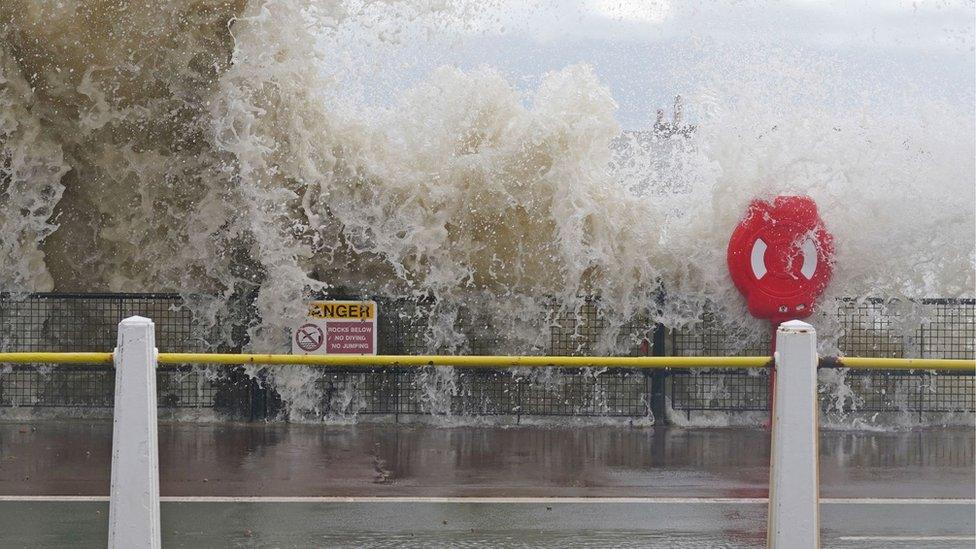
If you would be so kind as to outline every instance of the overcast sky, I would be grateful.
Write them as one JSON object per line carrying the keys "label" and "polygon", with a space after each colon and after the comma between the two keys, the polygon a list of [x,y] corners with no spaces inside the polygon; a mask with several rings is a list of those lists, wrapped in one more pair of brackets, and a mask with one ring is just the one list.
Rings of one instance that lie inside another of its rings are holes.
{"label": "overcast sky", "polygon": [[[801,74],[810,80],[796,87],[816,88],[814,98],[841,107],[871,103],[884,108],[910,108],[922,99],[946,102],[972,112],[976,73],[974,51],[974,20],[976,12],[973,1],[816,0],[688,2],[664,0],[564,0],[501,1],[424,24],[404,27],[396,22],[385,23],[399,30],[395,40],[355,47],[344,44],[348,61],[363,66],[358,92],[374,102],[386,102],[403,88],[423,78],[441,64],[468,69],[489,65],[505,73],[521,90],[534,90],[543,74],[576,63],[588,63],[611,90],[619,108],[618,120],[627,129],[646,127],[656,108],[669,104],[676,93],[693,96],[705,90],[721,94],[731,80],[750,82],[756,89],[779,89],[784,94],[794,93],[782,82]],[[402,21],[404,13],[384,16]]]}

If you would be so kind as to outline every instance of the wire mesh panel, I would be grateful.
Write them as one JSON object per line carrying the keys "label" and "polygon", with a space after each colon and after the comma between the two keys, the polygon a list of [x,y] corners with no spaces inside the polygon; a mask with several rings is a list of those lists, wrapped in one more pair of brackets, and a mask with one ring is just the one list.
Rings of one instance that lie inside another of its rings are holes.
{"label": "wire mesh panel", "polygon": [[510,415],[519,413],[519,394],[518,381],[508,372],[498,372],[478,370],[460,370],[455,372],[456,381],[451,399],[451,413],[457,415]]}
{"label": "wire mesh panel", "polygon": [[[327,368],[314,380],[315,409],[325,415],[414,414],[646,417],[653,404],[667,399],[673,410],[759,411],[769,409],[768,380],[764,372],[722,371],[647,371],[583,369],[502,370],[434,368]],[[179,296],[170,294],[42,294],[16,297],[0,294],[0,349],[7,351],[109,351],[114,347],[118,321],[135,313],[155,320],[158,346],[165,351],[188,352],[207,351],[208,330],[198,324]],[[837,307],[837,324],[843,329],[839,344],[845,354],[855,356],[950,358],[973,358],[976,335],[974,300],[932,300],[912,302],[842,300]],[[543,315],[549,335],[532,354],[593,355],[609,339],[616,355],[672,354],[677,356],[766,355],[769,333],[741,333],[722,325],[716,316],[706,312],[696,327],[668,332],[667,344],[648,345],[665,333],[641,315],[622,325],[612,325],[601,311],[599,301],[590,299],[580,309]],[[279,399],[273,380],[263,373],[223,367],[186,367],[160,367],[157,382],[160,407],[174,410],[215,409],[237,417],[272,417],[272,403]],[[974,376],[920,372],[849,372],[843,380],[853,396],[841,407],[863,411],[976,412]],[[112,407],[114,384],[112,368],[103,366],[0,365],[0,407],[76,408],[107,409]],[[433,350],[431,301],[378,297],[378,352],[386,354],[424,354]],[[499,321],[488,314],[462,309],[447,317],[466,339],[462,349],[469,354],[501,354],[509,343]]]}
{"label": "wire mesh panel", "polygon": [[688,328],[671,330],[666,354],[670,356],[760,356],[769,354],[771,335],[768,327],[761,325],[748,330],[744,327],[735,327],[723,324],[716,314],[706,310],[698,323]]}
{"label": "wire mesh panel", "polygon": [[[889,372],[850,372],[847,377],[847,386],[851,389],[852,397],[842,403],[841,410],[856,410],[870,412],[884,412],[904,410],[920,410],[922,403],[922,387],[924,378],[920,375],[900,375]],[[821,390],[822,395],[827,392]]]}
{"label": "wire mesh panel", "polygon": [[683,411],[764,411],[770,408],[768,371],[763,370],[743,371],[726,371],[688,370],[671,372],[668,378],[670,382],[669,393],[672,409]]}
{"label": "wire mesh panel", "polygon": [[218,381],[226,378],[229,372],[217,370],[209,370],[203,367],[173,367],[160,370],[157,375],[157,382],[158,404],[163,407],[182,408],[212,408],[216,406],[218,395],[223,388]]}
{"label": "wire mesh panel", "polygon": [[949,413],[962,412],[971,413],[976,412],[976,376],[968,375],[951,375],[929,372],[923,376],[920,385],[920,403],[919,410],[926,412],[940,412]]}
{"label": "wire mesh panel", "polygon": [[[915,301],[845,300],[837,302],[836,319],[840,329],[837,347],[841,354],[847,356],[889,358],[903,357],[936,358],[973,358],[976,354],[976,299],[924,299]],[[757,356],[769,354],[771,333],[760,325],[743,327],[728,325],[714,312],[707,310],[702,314],[699,322],[690,327],[670,331],[668,354],[675,356]]]}
{"label": "wire mesh panel", "polygon": [[854,398],[846,402],[845,411],[885,412],[916,411],[930,413],[970,413],[976,411],[976,376],[950,373],[926,372],[848,371],[846,383],[851,388]]}
{"label": "wire mesh panel", "polygon": [[[115,377],[113,368],[104,366],[77,366],[15,365],[0,370],[0,407],[74,408],[79,409],[111,409],[114,402]],[[159,407],[176,409],[211,408],[235,416],[245,414],[239,408],[249,400],[249,386],[236,370],[210,370],[199,367],[161,367],[157,372],[157,398]]]}
{"label": "wire mesh panel", "polygon": [[976,300],[923,300],[922,305],[926,310],[925,321],[918,327],[917,336],[920,357],[927,358],[962,359],[976,357]]}
{"label": "wire mesh panel", "polygon": [[615,329],[600,309],[599,300],[588,299],[578,311],[566,311],[559,313],[553,321],[550,330],[550,344],[547,355],[593,356],[607,337],[613,336],[612,354],[619,356],[639,356],[649,354],[649,346],[655,326],[645,314],[638,314],[620,327]]}
{"label": "wire mesh panel", "polygon": [[104,352],[111,351],[115,345],[118,323],[124,318],[135,315],[151,318],[155,322],[157,347],[174,352],[197,352],[206,350],[205,337],[207,330],[197,324],[178,294],[35,294],[20,297],[0,294],[0,349],[8,351],[53,351]]}
{"label": "wire mesh panel", "polygon": [[327,416],[341,416],[361,414],[399,414],[556,416],[647,417],[649,408],[649,377],[645,372],[633,370],[596,371],[592,370],[550,371],[541,376],[537,371],[531,375],[507,370],[435,368],[376,368],[355,370],[331,367],[315,381],[322,397],[318,411]]}
{"label": "wire mesh panel", "polygon": [[848,356],[893,358],[905,356],[905,350],[910,345],[908,341],[910,330],[898,329],[904,320],[903,310],[898,303],[886,303],[874,301],[845,301],[839,304],[837,315],[841,328],[841,335],[838,341],[838,347],[842,353]]}
{"label": "wire mesh panel", "polygon": [[[151,318],[155,325],[157,347],[170,352],[206,352],[207,329],[197,323],[179,295],[173,294],[38,294],[19,296],[0,294],[0,350],[11,352],[47,351],[108,352],[115,347],[118,324],[124,318],[135,315]],[[24,407],[90,409],[111,409],[114,399],[114,370],[104,365],[57,366],[37,365],[0,365],[0,407]],[[160,367],[157,373],[158,404],[161,408],[176,409],[208,408],[221,410],[232,416],[247,416],[250,403],[248,381],[237,369],[215,369],[184,367]]]}
{"label": "wire mesh panel", "polygon": [[63,298],[34,296],[20,299],[1,296],[0,301],[0,349],[9,351],[110,351],[115,345],[117,325],[121,317],[120,311],[121,299],[79,298],[67,297]]}
{"label": "wire mesh panel", "polygon": [[627,370],[616,370],[600,371],[595,369],[558,372],[544,376],[526,376],[520,385],[519,398],[519,411],[521,415],[565,416],[645,417],[649,415],[650,405],[650,379],[643,371]]}
{"label": "wire mesh panel", "polygon": [[[611,354],[618,356],[637,356],[650,354],[649,345],[655,326],[645,314],[640,314],[619,325],[612,324],[601,310],[599,300],[585,299],[578,310],[560,310],[554,302],[549,310],[534,311],[530,318],[519,318],[520,326],[494,317],[491,312],[473,307],[462,307],[445,313],[445,318],[436,317],[433,312],[434,304],[430,301],[373,298],[380,304],[381,318],[386,317],[389,324],[380,325],[380,339],[388,341],[388,345],[380,344],[380,353],[416,355],[438,353],[454,354],[497,355],[514,351],[518,354],[592,356],[610,340]],[[445,330],[437,325],[445,323],[461,336],[461,341],[446,346],[436,335]],[[544,331],[547,325],[549,334],[548,340],[526,341],[515,336],[512,331],[529,332]],[[387,339],[383,331],[394,334]]]}
{"label": "wire mesh panel", "polygon": [[325,415],[388,414],[398,414],[399,371],[389,369],[378,369],[356,370],[337,368],[329,368],[315,382],[318,392],[321,396],[321,412]]}
{"label": "wire mesh panel", "polygon": [[[889,358],[904,357],[973,359],[976,353],[976,299],[925,299],[916,301],[843,300],[838,303],[836,315],[841,334],[837,343],[842,354],[848,356]],[[850,397],[839,405],[845,412],[855,410],[873,412],[908,411],[921,413],[976,412],[976,386],[972,375],[946,374],[923,372],[850,371],[845,380]],[[731,371],[669,372],[668,394],[672,409],[682,411],[760,411],[769,409],[769,385],[766,377]],[[724,326],[716,315],[706,311],[699,324],[692,328],[671,331],[668,352],[677,356],[768,355],[770,340],[768,335],[750,340],[736,328]],[[829,391],[822,390],[822,403],[827,404],[832,397]]]}
{"label": "wire mesh panel", "polygon": [[[850,412],[976,413],[976,375],[944,372],[870,371],[850,370],[845,372],[844,389],[841,396],[835,395],[837,384],[820,381],[821,404],[825,411]],[[770,407],[768,373],[764,371],[676,371],[670,373],[668,392],[672,409],[678,411],[725,411],[729,412],[768,411]]]}
{"label": "wire mesh panel", "polygon": [[924,299],[916,301],[844,300],[838,305],[837,316],[842,332],[838,342],[838,347],[842,354],[847,356],[870,357],[973,358],[976,354],[976,299]]}
{"label": "wire mesh panel", "polygon": [[111,408],[114,398],[114,372],[102,367],[73,366],[62,368],[53,371],[48,367],[24,367],[8,368],[0,372],[0,406],[9,407],[46,407]]}

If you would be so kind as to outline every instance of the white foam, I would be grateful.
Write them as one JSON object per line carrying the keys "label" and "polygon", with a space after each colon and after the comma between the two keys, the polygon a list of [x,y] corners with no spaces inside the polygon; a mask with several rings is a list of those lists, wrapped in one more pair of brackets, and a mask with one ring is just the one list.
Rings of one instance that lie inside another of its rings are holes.
{"label": "white foam", "polygon": [[[640,311],[672,327],[694,321],[707,301],[743,334],[746,347],[766,328],[749,318],[725,271],[726,240],[751,199],[803,193],[816,199],[827,227],[836,237],[836,268],[817,323],[825,353],[834,348],[842,330],[832,318],[836,298],[874,296],[887,298],[972,295],[976,254],[972,105],[957,105],[942,97],[915,97],[911,86],[861,90],[859,95],[831,89],[832,66],[768,44],[696,67],[692,53],[686,70],[706,72],[678,83],[697,129],[690,138],[631,136],[621,140],[614,95],[590,64],[572,64],[544,74],[529,91],[492,66],[463,70],[447,66],[420,73],[408,89],[392,89],[390,101],[377,101],[362,83],[384,87],[383,77],[362,63],[433,32],[439,39],[487,27],[480,2],[451,2],[432,10],[421,4],[329,6],[305,0],[256,0],[217,9],[189,8],[170,22],[136,12],[118,21],[98,11],[90,20],[55,2],[36,2],[15,13],[0,46],[0,158],[13,160],[0,179],[14,207],[0,213],[0,251],[13,260],[0,264],[2,290],[173,290],[217,295],[190,301],[201,320],[226,327],[239,317],[233,299],[254,291],[261,322],[249,328],[254,350],[277,350],[287,346],[287,328],[303,314],[302,299],[323,288],[433,297],[427,348],[461,352],[468,343],[454,322],[465,309],[493,318],[500,351],[538,349],[549,333],[549,305],[571,312],[582,307],[581,295],[599,294],[608,325],[590,350],[597,354],[614,350],[621,325]],[[296,368],[293,378],[275,377],[289,403],[301,402],[308,385]],[[914,113],[894,110],[891,103],[918,105]],[[668,290],[660,307],[654,300],[660,285]],[[154,53],[132,62],[134,51]],[[340,406],[355,411],[354,397]]]}

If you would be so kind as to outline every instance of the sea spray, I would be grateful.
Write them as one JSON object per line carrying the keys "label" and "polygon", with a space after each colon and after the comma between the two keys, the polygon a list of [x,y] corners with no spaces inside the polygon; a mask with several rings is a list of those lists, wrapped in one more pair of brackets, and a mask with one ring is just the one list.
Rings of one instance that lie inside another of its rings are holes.
{"label": "sea spray", "polygon": [[[35,96],[30,85],[20,72],[12,55],[4,48],[0,47],[0,198],[3,202],[0,212],[0,279],[4,291],[48,290],[53,288],[54,282],[46,266],[45,255],[40,245],[57,227],[51,220],[54,209],[65,191],[61,179],[69,169],[56,137],[46,130],[40,117],[31,111]],[[0,28],[0,43],[6,37]]]}
{"label": "sea spray", "polygon": [[[613,93],[592,65],[576,62],[544,73],[527,88],[494,67],[436,67],[398,89],[367,65],[431,35],[451,37],[484,26],[485,7],[473,2],[377,3],[258,0],[167,4],[163,19],[113,1],[70,6],[55,1],[11,2],[0,6],[0,195],[8,207],[0,215],[0,289],[10,291],[183,291],[201,322],[218,326],[211,343],[275,352],[288,346],[288,330],[304,313],[303,301],[329,290],[400,296],[425,303],[423,350],[470,353],[484,324],[467,318],[492,319],[492,352],[541,353],[554,327],[582,335],[581,324],[558,319],[580,315],[594,295],[605,322],[585,346],[578,336],[575,352],[620,353],[620,335],[635,315],[676,328],[694,324],[707,310],[739,335],[740,348],[751,347],[768,327],[748,317],[724,270],[726,238],[752,199],[785,194],[812,195],[837,243],[836,274],[816,318],[823,353],[834,351],[847,329],[834,320],[842,299],[972,296],[975,260],[973,110],[940,97],[912,97],[912,86],[877,89],[846,82],[841,87],[830,60],[811,62],[801,52],[762,42],[750,53],[703,40],[675,75],[674,92],[684,95],[686,132],[633,132],[622,135]],[[316,414],[306,375],[296,372],[273,375],[287,403]],[[372,84],[392,91],[387,102],[365,92]],[[916,105],[912,113],[890,107],[888,99]],[[246,338],[228,327],[248,321]]]}

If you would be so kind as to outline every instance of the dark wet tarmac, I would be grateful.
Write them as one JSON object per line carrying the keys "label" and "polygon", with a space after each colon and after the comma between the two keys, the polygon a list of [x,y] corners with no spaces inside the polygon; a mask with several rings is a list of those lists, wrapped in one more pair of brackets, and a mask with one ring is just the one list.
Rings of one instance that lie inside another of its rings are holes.
{"label": "dark wet tarmac", "polygon": [[[766,507],[765,503],[701,505],[689,503],[224,503],[163,503],[161,508],[163,547],[213,548],[218,547],[563,547],[739,548],[759,549],[765,546]],[[973,548],[973,505],[831,505],[821,506],[823,547],[831,548]],[[108,502],[0,502],[0,526],[5,547],[53,548],[72,547],[106,547]]]}
{"label": "dark wet tarmac", "polygon": [[[163,542],[166,547],[573,547],[759,548],[765,545],[768,433],[761,430],[600,427],[438,427],[411,425],[163,424],[159,427]],[[972,548],[976,543],[974,452],[976,433],[970,428],[926,429],[897,432],[823,431],[821,443],[822,546],[832,548]],[[0,547],[104,547],[106,542],[112,423],[68,421],[0,424]],[[40,496],[96,496],[87,501],[30,501],[23,497]],[[267,497],[349,497],[355,500],[268,501]],[[192,496],[219,496],[218,500],[192,501]]]}
{"label": "dark wet tarmac", "polygon": [[[768,432],[756,429],[709,429],[594,427],[444,427],[381,424],[340,425],[163,423],[159,426],[161,495],[166,496],[461,496],[632,497],[766,497],[769,444]],[[973,498],[976,431],[964,428],[931,428],[895,432],[823,431],[821,439],[821,496],[841,498]],[[112,424],[106,421],[0,423],[0,495],[107,495],[109,490]]]}

